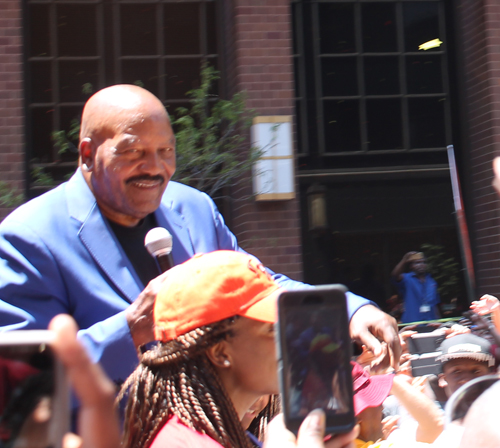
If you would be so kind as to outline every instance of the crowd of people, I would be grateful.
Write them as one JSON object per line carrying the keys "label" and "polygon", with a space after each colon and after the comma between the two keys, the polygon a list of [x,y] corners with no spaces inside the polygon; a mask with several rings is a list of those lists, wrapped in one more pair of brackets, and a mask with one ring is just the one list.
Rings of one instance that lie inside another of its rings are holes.
{"label": "crowd of people", "polygon": [[[130,447],[194,446],[225,447],[277,446],[382,448],[415,447],[425,448],[500,447],[500,432],[492,422],[500,413],[495,402],[500,396],[499,376],[495,374],[500,359],[495,356],[495,345],[474,332],[483,331],[476,325],[471,328],[457,324],[436,329],[444,338],[437,349],[438,376],[413,377],[407,340],[417,333],[404,328],[400,335],[403,348],[398,371],[376,372],[372,370],[387,349],[386,345],[378,355],[367,349],[351,363],[356,427],[349,433],[324,440],[325,416],[319,409],[307,417],[297,439],[285,427],[281,416],[271,420],[279,413],[277,367],[273,325],[277,320],[276,301],[281,289],[254,258],[237,252],[219,251],[197,257],[175,268],[162,285],[154,307],[155,332],[158,343],[141,354],[139,366],[122,387],[121,396],[128,396],[121,446]],[[70,375],[82,400],[81,418],[88,419],[80,426],[83,437],[99,437],[100,431],[106,425],[105,437],[89,446],[106,448],[118,445],[118,419],[112,409],[113,386],[98,367],[90,361],[75,338],[75,325],[68,316],[58,316],[51,325],[61,335],[56,342],[57,351],[68,365]],[[471,305],[483,315],[499,304],[491,295]],[[75,436],[68,436],[68,441],[74,442]]]}
{"label": "crowd of people", "polygon": [[[465,326],[436,329],[446,336],[434,358],[441,371],[435,378],[413,377],[407,341],[415,335],[410,328],[399,334],[396,321],[368,300],[347,292],[350,337],[364,348],[351,365],[356,423],[349,433],[325,435],[325,413],[318,409],[306,416],[297,437],[285,428],[280,412],[274,325],[277,321],[276,300],[282,290],[313,288],[270,270],[240,248],[211,199],[204,194],[170,180],[175,170],[175,138],[165,108],[155,96],[140,87],[120,85],[103,89],[89,99],[82,114],[79,169],[68,182],[18,208],[0,224],[0,331],[51,327],[57,334],[54,349],[66,366],[80,404],[78,436],[68,436],[64,446],[119,447],[146,448],[204,446],[208,448],[265,447],[357,447],[466,446],[459,441],[473,437],[485,407],[477,407],[445,424],[447,396],[455,407],[465,405],[452,397],[476,377],[487,376],[495,370],[500,312],[497,300],[490,295],[472,305],[475,333]],[[144,246],[144,235],[157,226],[167,229],[173,237],[173,268],[162,274]],[[119,400],[127,401],[122,429],[113,402],[119,386]],[[416,280],[395,270],[395,278],[409,290]],[[492,428],[481,448],[500,444]],[[420,304],[419,313],[431,313],[436,300]],[[478,316],[492,312],[494,325]],[[411,260],[417,270],[420,255],[412,254]],[[484,398],[486,408],[492,409],[494,401]],[[494,397],[499,387],[491,386]],[[494,344],[483,337],[488,333]]]}

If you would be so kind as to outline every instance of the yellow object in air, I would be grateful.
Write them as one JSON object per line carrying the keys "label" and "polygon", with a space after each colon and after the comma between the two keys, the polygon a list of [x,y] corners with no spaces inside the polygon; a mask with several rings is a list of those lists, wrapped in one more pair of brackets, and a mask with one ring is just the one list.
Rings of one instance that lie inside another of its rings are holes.
{"label": "yellow object in air", "polygon": [[438,38],[431,40],[420,45],[419,46],[419,50],[428,50],[434,48],[438,48],[443,42]]}

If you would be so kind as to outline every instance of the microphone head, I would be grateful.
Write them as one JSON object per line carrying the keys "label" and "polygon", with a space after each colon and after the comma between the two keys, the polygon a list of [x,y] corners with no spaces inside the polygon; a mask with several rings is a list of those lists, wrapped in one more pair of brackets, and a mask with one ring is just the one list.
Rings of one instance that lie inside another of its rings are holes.
{"label": "microphone head", "polygon": [[149,253],[154,257],[161,255],[167,255],[171,253],[173,243],[171,234],[164,228],[160,227],[152,228],[146,235],[145,240],[145,246]]}

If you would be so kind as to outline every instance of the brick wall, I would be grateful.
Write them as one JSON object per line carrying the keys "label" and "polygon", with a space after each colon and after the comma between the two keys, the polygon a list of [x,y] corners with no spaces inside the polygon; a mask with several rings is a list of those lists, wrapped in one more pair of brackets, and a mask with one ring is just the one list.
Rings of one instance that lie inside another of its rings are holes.
{"label": "brick wall", "polygon": [[496,0],[463,0],[457,3],[460,22],[463,49],[466,113],[468,123],[470,185],[473,207],[472,211],[473,231],[472,245],[475,249],[475,264],[479,294],[490,293],[498,296],[500,291],[500,200],[491,185],[493,176],[492,169],[492,158],[500,154],[500,3]]}
{"label": "brick wall", "polygon": [[[21,12],[21,0],[0,0],[0,7],[0,180],[5,182],[21,191],[24,189],[24,167],[23,142],[24,138],[23,121],[23,92]],[[0,220],[11,210],[4,208],[0,208]]]}
{"label": "brick wall", "polygon": [[[226,59],[227,73],[233,91],[246,90],[248,99],[247,106],[254,109],[258,115],[294,115],[294,98],[292,48],[290,0],[235,0],[231,3],[225,2],[226,8],[231,8],[226,13],[227,38]],[[302,264],[298,199],[287,201],[279,201],[260,203],[248,199],[237,203],[234,209],[233,230],[237,236],[242,247],[258,257],[269,267],[297,279],[302,279]],[[234,194],[239,198],[251,196],[251,185],[247,184]]]}

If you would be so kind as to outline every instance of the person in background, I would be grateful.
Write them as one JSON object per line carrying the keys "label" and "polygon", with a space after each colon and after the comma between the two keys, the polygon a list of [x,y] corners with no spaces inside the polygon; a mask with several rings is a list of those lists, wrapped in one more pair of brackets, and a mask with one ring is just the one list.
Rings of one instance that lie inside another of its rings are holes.
{"label": "person in background", "polygon": [[472,379],[492,373],[494,369],[495,359],[491,351],[491,344],[485,339],[475,335],[474,334],[460,334],[444,340],[439,349],[441,353],[437,358],[442,367],[442,372],[439,376],[439,386],[444,389],[447,396],[449,397],[460,387]]}
{"label": "person in background", "polygon": [[[370,375],[367,368],[353,362],[353,383],[355,412],[360,426],[360,434],[356,443],[357,448],[412,447],[424,447],[436,440],[443,430],[443,420],[442,413],[436,404],[410,383],[406,375],[389,373],[377,375]],[[399,407],[413,418],[414,425],[407,425],[403,428],[399,428],[399,415],[394,415],[383,418],[384,403],[391,394],[397,400]]]}
{"label": "person in background", "polygon": [[355,440],[355,448],[367,448],[379,446],[378,443],[383,439],[382,412],[382,405],[384,401],[389,395],[392,387],[394,375],[392,374],[370,375],[359,363],[352,362],[353,396],[354,408],[354,412],[360,427],[359,437]]}
{"label": "person in background", "polygon": [[[401,261],[396,265],[391,274],[392,281],[398,289],[403,299],[404,305],[404,310],[401,320],[404,323],[437,319],[440,315],[438,307],[440,300],[436,282],[428,272],[426,261],[423,253],[413,251],[405,254]],[[409,264],[410,272],[406,273],[404,271]]]}
{"label": "person in background", "polygon": [[459,448],[496,448],[500,447],[500,409],[499,405],[500,399],[500,382],[497,382],[484,392],[475,400],[464,419],[463,428],[464,429]]}

